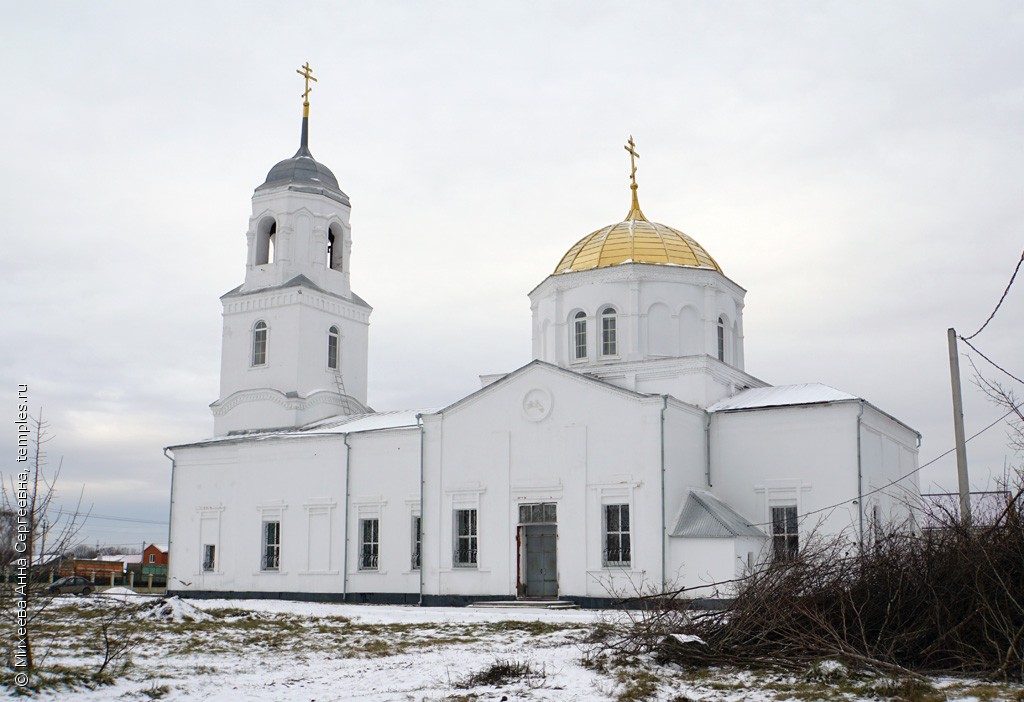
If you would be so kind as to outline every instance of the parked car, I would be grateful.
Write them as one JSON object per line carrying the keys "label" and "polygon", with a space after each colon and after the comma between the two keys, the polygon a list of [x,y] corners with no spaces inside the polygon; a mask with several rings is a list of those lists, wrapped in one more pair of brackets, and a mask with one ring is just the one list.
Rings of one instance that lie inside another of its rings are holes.
{"label": "parked car", "polygon": [[92,583],[86,578],[82,576],[69,576],[58,579],[47,587],[47,592],[51,594],[64,594],[89,595],[93,589]]}

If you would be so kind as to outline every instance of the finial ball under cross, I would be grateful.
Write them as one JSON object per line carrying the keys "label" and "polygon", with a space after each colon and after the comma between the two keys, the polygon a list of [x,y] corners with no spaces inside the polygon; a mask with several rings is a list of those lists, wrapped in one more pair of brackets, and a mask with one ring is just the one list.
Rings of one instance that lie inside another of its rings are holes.
{"label": "finial ball under cross", "polygon": [[640,157],[640,155],[635,149],[635,143],[631,134],[625,147],[624,145],[625,150],[630,153],[631,161],[631,169],[630,178],[632,182],[631,187],[635,190],[637,186],[635,177],[636,171],[635,159]]}
{"label": "finial ball under cross", "polygon": [[305,88],[304,92],[301,96],[304,100],[304,105],[308,105],[308,96],[311,91],[310,81],[317,82],[317,78],[313,77],[313,70],[307,61],[301,68],[296,70],[298,74],[304,77],[305,83]]}

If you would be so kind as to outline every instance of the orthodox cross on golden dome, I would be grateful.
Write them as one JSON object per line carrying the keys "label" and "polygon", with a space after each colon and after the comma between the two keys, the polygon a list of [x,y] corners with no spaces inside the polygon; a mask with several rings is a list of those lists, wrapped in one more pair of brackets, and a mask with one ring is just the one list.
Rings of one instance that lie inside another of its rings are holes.
{"label": "orthodox cross on golden dome", "polygon": [[632,203],[630,212],[625,219],[645,219],[639,207],[637,193],[638,187],[635,176],[637,170],[635,160],[641,156],[636,150],[634,141],[631,134],[624,149],[630,154],[631,170],[630,177],[631,183],[630,187],[632,192]]}
{"label": "orthodox cross on golden dome", "polygon": [[304,108],[304,116],[308,116],[308,111],[309,105],[308,96],[312,89],[310,85],[310,81],[317,82],[317,78],[313,77],[313,70],[307,61],[301,68],[296,70],[299,75],[303,76],[305,83],[305,87],[304,92],[301,96],[304,100],[303,104]]}

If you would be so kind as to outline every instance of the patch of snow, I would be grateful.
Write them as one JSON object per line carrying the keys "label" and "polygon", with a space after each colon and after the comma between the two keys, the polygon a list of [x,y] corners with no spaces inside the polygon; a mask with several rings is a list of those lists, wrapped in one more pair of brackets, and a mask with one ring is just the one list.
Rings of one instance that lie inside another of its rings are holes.
{"label": "patch of snow", "polygon": [[729,398],[724,399],[707,408],[709,412],[740,409],[745,409],[812,404],[822,404],[841,401],[858,400],[855,396],[820,383],[800,384],[746,389]]}
{"label": "patch of snow", "polygon": [[157,602],[143,615],[143,619],[153,619],[178,623],[187,622],[198,622],[210,620],[212,616],[189,603],[180,599],[177,595],[169,598],[162,599]]}
{"label": "patch of snow", "polygon": [[671,637],[680,643],[685,644],[693,643],[707,646],[706,642],[698,636],[686,634],[671,634]]}
{"label": "patch of snow", "polygon": [[140,594],[128,588],[119,586],[110,588],[98,593],[98,595],[124,601],[140,597]]}

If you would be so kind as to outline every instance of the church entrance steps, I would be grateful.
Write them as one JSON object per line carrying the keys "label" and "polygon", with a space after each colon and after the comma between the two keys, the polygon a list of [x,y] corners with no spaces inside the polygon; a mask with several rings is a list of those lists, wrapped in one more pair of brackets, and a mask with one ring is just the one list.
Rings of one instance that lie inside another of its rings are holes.
{"label": "church entrance steps", "polygon": [[578,605],[572,601],[554,600],[511,600],[507,601],[481,601],[470,604],[469,607],[482,608],[547,609],[579,609]]}

